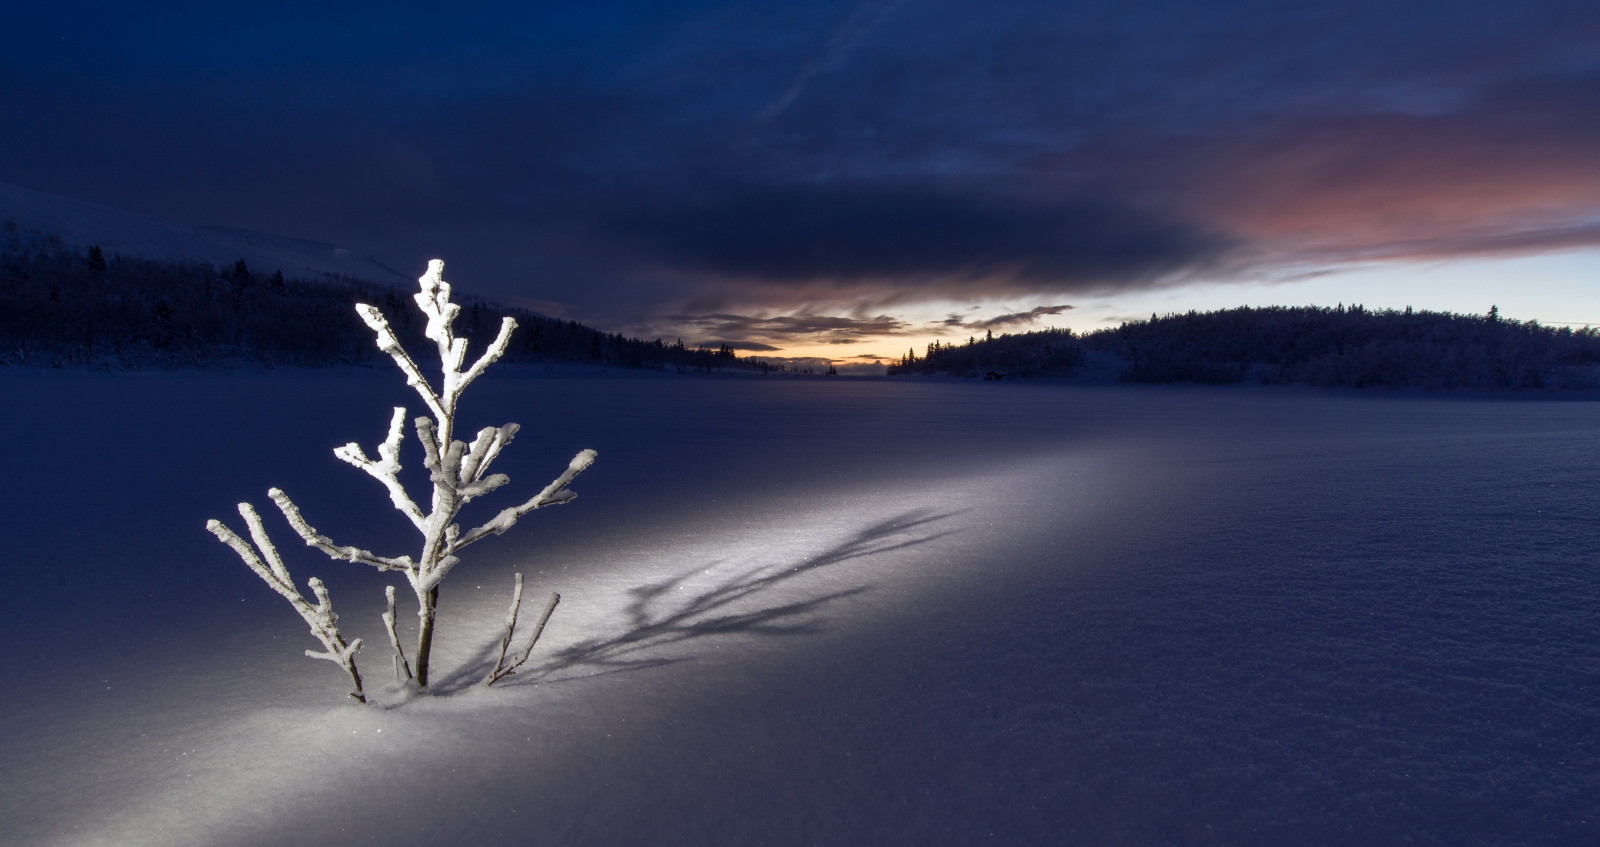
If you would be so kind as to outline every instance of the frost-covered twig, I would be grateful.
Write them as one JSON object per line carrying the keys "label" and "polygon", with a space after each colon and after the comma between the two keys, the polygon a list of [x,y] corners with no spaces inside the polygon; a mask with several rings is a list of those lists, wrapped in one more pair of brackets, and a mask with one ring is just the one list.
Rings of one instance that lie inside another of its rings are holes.
{"label": "frost-covered twig", "polygon": [[347,642],[339,631],[328,593],[322,582],[314,577],[307,581],[318,603],[314,606],[295,588],[278,552],[265,531],[258,514],[249,503],[239,503],[238,509],[250,531],[254,547],[218,520],[209,520],[206,528],[236,552],[245,563],[275,591],[285,598],[309,626],[311,632],[324,646],[324,652],[304,651],[308,657],[328,660],[342,667],[352,680],[354,689],[349,695],[361,703],[366,703],[362,680],[353,657],[363,644],[360,638]]}
{"label": "frost-covered twig", "polygon": [[562,596],[557,592],[552,592],[549,600],[536,625],[527,645],[506,673],[513,673],[519,667],[527,661],[534,647],[539,640],[553,612],[559,603]]}
{"label": "frost-covered twig", "polygon": [[568,502],[576,497],[576,493],[567,489],[568,485],[594,462],[597,455],[595,451],[587,449],[574,456],[566,470],[537,495],[522,505],[504,510],[491,520],[467,533],[452,548],[458,550],[491,534],[503,534],[523,516],[536,509]]}
{"label": "frost-covered twig", "polygon": [[481,683],[486,687],[507,676],[514,674],[518,668],[528,660],[548,621],[560,600],[560,594],[553,591],[526,647],[510,665],[505,664],[506,654],[513,640],[521,603],[523,590],[523,578],[521,573],[515,573],[514,593],[505,624],[505,631],[500,642],[498,655],[494,666]]}
{"label": "frost-covered twig", "polygon": [[299,536],[310,546],[317,548],[333,558],[372,565],[380,570],[412,571],[415,567],[409,557],[387,558],[359,548],[336,545],[326,536],[320,534],[307,522],[287,494],[278,488],[269,489],[269,495]]}
{"label": "frost-covered twig", "polygon": [[507,316],[502,318],[502,323],[496,338],[468,371],[460,376],[454,387],[457,393],[463,390],[492,364],[500,359],[509,347],[510,337],[518,325],[514,318]]}
{"label": "frost-covered twig", "polygon": [[404,407],[394,407],[388,435],[384,443],[378,448],[380,460],[376,462],[369,460],[358,443],[352,442],[334,451],[337,457],[368,473],[386,486],[395,507],[420,529],[424,520],[421,510],[412,500],[398,479],[401,468],[399,461],[399,448],[404,436],[404,422],[406,411]]}
{"label": "frost-covered twig", "polygon": [[460,479],[463,486],[480,481],[489,467],[503,449],[512,441],[520,426],[514,422],[498,427],[487,427],[480,431],[469,452],[461,470]]}
{"label": "frost-covered twig", "polygon": [[413,387],[436,414],[443,416],[444,408],[439,397],[394,334],[386,319],[378,309],[366,304],[357,304],[356,309],[361,318],[376,334],[378,348],[393,359],[407,378],[407,384]]}

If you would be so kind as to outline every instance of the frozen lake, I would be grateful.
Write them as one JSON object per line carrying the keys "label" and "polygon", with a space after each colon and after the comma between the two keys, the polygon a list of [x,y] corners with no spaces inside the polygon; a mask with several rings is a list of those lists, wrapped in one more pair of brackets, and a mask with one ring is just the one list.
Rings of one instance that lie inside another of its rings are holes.
{"label": "frozen lake", "polygon": [[[332,457],[334,445],[381,441],[391,405],[419,406],[390,370],[158,374],[0,372],[0,543],[4,580],[0,843],[22,845],[844,844],[1600,844],[1600,404],[1588,402],[1254,389],[627,376],[498,366],[468,392],[463,425],[524,424],[499,466],[513,483],[483,502],[483,518],[538,489],[585,446],[600,451],[573,504],[532,514],[505,536],[482,542],[442,586],[437,697],[364,708],[344,699],[341,673],[300,653],[316,644],[290,609],[202,527],[278,485],[340,543],[410,553],[414,534],[375,482]],[[374,688],[390,678],[378,615],[386,576],[303,549],[273,513],[265,517],[298,580],[323,576]],[[485,670],[516,569],[526,573],[531,597],[564,593],[531,669],[488,691],[470,686]]]}

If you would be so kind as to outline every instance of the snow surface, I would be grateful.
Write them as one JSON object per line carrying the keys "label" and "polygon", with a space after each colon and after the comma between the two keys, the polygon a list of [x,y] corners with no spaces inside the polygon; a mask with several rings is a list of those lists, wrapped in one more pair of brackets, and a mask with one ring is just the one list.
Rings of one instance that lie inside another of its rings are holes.
{"label": "snow surface", "polygon": [[[278,485],[330,534],[384,554],[408,553],[415,533],[378,484],[333,457],[334,445],[380,442],[392,405],[415,405],[391,371],[102,374],[0,371],[0,549],[5,549],[0,756],[0,843],[11,845],[864,844],[1600,844],[1600,575],[1596,562],[1600,416],[1594,403],[1269,390],[618,376],[499,366],[463,402],[463,431],[518,420],[524,428],[497,465],[513,482],[475,506],[485,516],[536,491],[582,447],[600,451],[574,503],[532,514],[509,534],[477,544],[443,587],[436,671],[444,695],[410,700],[389,689],[380,576],[300,547],[270,511],[263,513],[298,582],[320,575],[361,655],[377,708],[350,703],[341,671],[301,655],[316,643],[290,609],[202,527]],[[564,597],[528,667],[490,690],[472,686],[490,667],[516,569],[535,601],[558,589]]]}

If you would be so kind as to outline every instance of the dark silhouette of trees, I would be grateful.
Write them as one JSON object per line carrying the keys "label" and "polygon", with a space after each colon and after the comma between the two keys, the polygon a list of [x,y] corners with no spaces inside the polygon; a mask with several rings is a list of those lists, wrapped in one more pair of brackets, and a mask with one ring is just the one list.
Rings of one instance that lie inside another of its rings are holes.
{"label": "dark silhouette of trees", "polygon": [[913,349],[889,368],[889,374],[943,373],[961,376],[1068,376],[1082,364],[1087,350],[1109,355],[1125,363],[1119,379],[1132,382],[1256,383],[1298,383],[1329,387],[1522,388],[1594,388],[1600,367],[1600,329],[1551,328],[1502,318],[1496,306],[1479,316],[1404,309],[1375,311],[1341,304],[1336,307],[1253,307],[1157,316],[1079,337],[1064,329],[991,337],[964,345],[930,344],[922,358]]}
{"label": "dark silhouette of trees", "polygon": [[1375,311],[1341,304],[1337,307],[1246,307],[1207,313],[1193,312],[1127,324],[1085,336],[1086,347],[1118,355],[1128,363],[1122,378],[1133,382],[1262,383],[1299,383],[1332,387],[1517,388],[1575,388],[1593,385],[1595,365],[1600,365],[1600,333],[1593,329],[1553,328],[1501,318],[1496,307],[1481,317],[1410,309]]}
{"label": "dark silhouette of trees", "polygon": [[[394,317],[396,332],[408,338],[421,335],[408,292],[353,278],[295,279],[276,269],[269,274],[252,271],[242,259],[224,268],[197,262],[162,261],[106,255],[98,246],[82,252],[69,249],[59,238],[22,231],[7,221],[0,244],[0,364],[117,368],[164,367],[228,367],[246,364],[285,366],[327,366],[377,363],[380,358],[353,312],[356,302],[374,303]],[[712,350],[644,341],[521,310],[463,297],[464,307],[457,326],[474,339],[494,336],[501,314],[512,315],[522,324],[503,360],[511,362],[588,362],[630,368],[675,368],[680,372],[761,368],[756,360],[738,357],[728,344]]]}
{"label": "dark silhouette of trees", "polygon": [[897,363],[888,366],[889,375],[917,373],[928,374],[943,372],[962,377],[977,377],[992,372],[1030,376],[1065,375],[1080,365],[1083,355],[1082,346],[1070,329],[1051,329],[1038,332],[994,337],[991,330],[983,341],[970,340],[963,346],[934,341],[927,345],[925,356],[919,358],[913,348]]}

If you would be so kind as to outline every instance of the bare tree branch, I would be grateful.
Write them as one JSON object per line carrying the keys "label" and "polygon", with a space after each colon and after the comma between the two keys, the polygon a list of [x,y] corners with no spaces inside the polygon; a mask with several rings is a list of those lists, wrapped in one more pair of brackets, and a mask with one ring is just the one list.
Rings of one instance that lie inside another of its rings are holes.
{"label": "bare tree branch", "polygon": [[400,673],[403,667],[404,673],[404,678],[408,680],[414,678],[410,664],[407,660],[396,631],[395,592],[393,585],[385,586],[387,609],[382,616],[390,643],[394,651],[394,661],[397,681],[400,681]]}
{"label": "bare tree branch", "polygon": [[481,683],[486,687],[503,678],[515,673],[517,669],[527,661],[560,599],[559,593],[553,592],[535,628],[531,638],[525,649],[508,666],[505,662],[507,651],[514,638],[515,628],[519,614],[523,590],[523,578],[521,573],[515,573],[513,598],[505,624],[505,631],[500,642],[498,656],[494,666]]}

